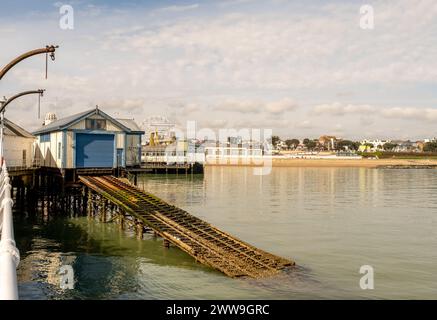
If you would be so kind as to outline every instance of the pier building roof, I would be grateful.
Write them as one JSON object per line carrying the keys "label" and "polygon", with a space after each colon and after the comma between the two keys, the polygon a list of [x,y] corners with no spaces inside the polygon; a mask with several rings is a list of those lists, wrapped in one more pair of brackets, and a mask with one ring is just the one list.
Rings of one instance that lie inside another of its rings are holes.
{"label": "pier building roof", "polygon": [[33,135],[21,127],[9,120],[5,118],[4,121],[5,129],[4,133],[5,135],[16,136],[27,138],[35,138]]}
{"label": "pier building roof", "polygon": [[79,113],[54,121],[47,125],[41,127],[33,132],[33,134],[38,135],[55,131],[60,131],[68,128],[88,117],[95,114],[100,116],[115,124],[119,127],[124,131],[130,133],[143,133],[138,127],[133,120],[129,119],[116,119],[110,116],[101,110],[97,107],[80,113]]}

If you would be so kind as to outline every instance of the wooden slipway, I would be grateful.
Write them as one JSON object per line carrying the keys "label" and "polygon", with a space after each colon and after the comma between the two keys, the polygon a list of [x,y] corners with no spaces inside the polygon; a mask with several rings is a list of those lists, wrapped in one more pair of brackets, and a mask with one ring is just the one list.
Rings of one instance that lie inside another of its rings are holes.
{"label": "wooden slipway", "polygon": [[132,185],[113,176],[80,176],[80,181],[86,186],[103,197],[123,211],[155,232],[161,237],[183,250],[199,262],[216,269],[231,277],[243,277],[260,278],[277,274],[286,267],[293,266],[294,262],[263,251],[226,233],[181,209],[169,204],[155,196],[145,192]]}

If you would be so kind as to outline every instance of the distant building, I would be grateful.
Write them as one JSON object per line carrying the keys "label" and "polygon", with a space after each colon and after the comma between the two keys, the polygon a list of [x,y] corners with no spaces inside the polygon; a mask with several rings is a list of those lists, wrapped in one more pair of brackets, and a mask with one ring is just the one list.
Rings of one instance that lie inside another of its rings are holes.
{"label": "distant building", "polygon": [[248,148],[240,146],[241,147],[226,147],[220,146],[218,147],[205,147],[205,155],[206,159],[209,159],[223,157],[225,158],[230,157],[239,157],[244,158],[257,157],[261,157],[263,154],[263,150],[260,148]]}
{"label": "distant building", "polygon": [[4,158],[9,168],[10,167],[16,167],[14,166],[27,167],[33,165],[33,154],[34,144],[36,139],[33,135],[22,128],[8,119],[4,119]]}
{"label": "distant building", "polygon": [[[421,151],[421,147],[420,143],[407,140],[408,141],[400,140],[394,140],[390,142],[395,145],[395,146],[393,150],[395,152],[419,152]],[[422,145],[422,149],[423,151],[423,147]]]}
{"label": "distant building", "polygon": [[89,168],[109,168],[139,166],[141,162],[141,137],[144,133],[131,119],[115,119],[96,107],[96,108],[61,119],[51,121],[34,132],[37,138],[37,147],[35,156],[42,166],[64,169]]}
{"label": "distant building", "polygon": [[196,150],[191,143],[182,139],[174,141],[172,144],[166,145],[150,146],[150,145],[142,147],[141,162],[147,164],[192,164],[196,162],[203,163],[205,162],[205,155],[203,150]]}
{"label": "distant building", "polygon": [[211,163],[209,164],[220,163],[233,163],[237,162],[242,163],[249,163],[258,159],[262,158],[264,154],[264,150],[262,145],[258,142],[248,141],[241,141],[241,143],[234,145],[227,143],[223,143],[217,142],[209,144],[205,144],[203,149],[205,157],[205,163]]}
{"label": "distant building", "polygon": [[370,145],[374,146],[369,148],[376,150],[377,149],[383,149],[383,147],[386,143],[390,143],[393,141],[389,140],[378,140],[380,139],[368,140],[366,139],[361,141],[361,145]]}
{"label": "distant building", "polygon": [[158,141],[162,144],[168,144],[174,142],[175,132],[175,124],[169,121],[166,117],[162,116],[151,116],[143,121],[142,126],[145,132],[144,137],[144,142],[149,143],[152,136],[157,143]]}

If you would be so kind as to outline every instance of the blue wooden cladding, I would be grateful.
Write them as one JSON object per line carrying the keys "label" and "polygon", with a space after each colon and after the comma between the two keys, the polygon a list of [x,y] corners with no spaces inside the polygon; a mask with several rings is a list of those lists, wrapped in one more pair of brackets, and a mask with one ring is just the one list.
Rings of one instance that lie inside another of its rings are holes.
{"label": "blue wooden cladding", "polygon": [[112,168],[114,163],[114,134],[98,134],[76,133],[76,168]]}

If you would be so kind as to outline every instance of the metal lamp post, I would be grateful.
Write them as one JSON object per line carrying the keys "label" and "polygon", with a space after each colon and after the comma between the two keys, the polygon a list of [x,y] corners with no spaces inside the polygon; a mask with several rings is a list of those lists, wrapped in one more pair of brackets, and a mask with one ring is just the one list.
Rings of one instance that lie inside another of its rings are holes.
{"label": "metal lamp post", "polygon": [[1,81],[3,77],[10,69],[23,60],[32,56],[40,54],[46,54],[46,76],[47,74],[47,55],[50,54],[51,60],[54,61],[55,59],[55,53],[56,49],[60,46],[49,45],[51,46],[47,46],[44,48],[36,49],[25,53],[19,56],[6,65],[3,69],[0,70],[0,79]]}

